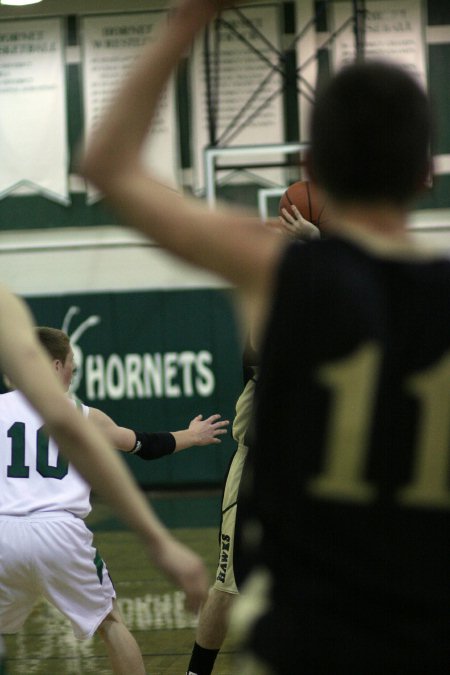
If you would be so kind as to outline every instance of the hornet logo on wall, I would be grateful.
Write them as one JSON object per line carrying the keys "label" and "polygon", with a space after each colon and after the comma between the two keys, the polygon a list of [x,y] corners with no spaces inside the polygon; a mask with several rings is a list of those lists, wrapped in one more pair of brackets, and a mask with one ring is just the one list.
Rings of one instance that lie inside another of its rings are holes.
{"label": "hornet logo on wall", "polygon": [[80,313],[80,307],[70,306],[63,320],[62,328],[69,336],[73,350],[77,369],[72,380],[71,391],[76,393],[84,377],[86,398],[91,401],[108,399],[115,400],[126,399],[175,398],[199,396],[206,397],[213,395],[215,387],[215,375],[212,369],[213,357],[211,351],[205,349],[198,351],[187,350],[178,352],[132,353],[122,354],[112,353],[108,355],[100,354],[86,354],[79,343],[80,339],[87,330],[100,324],[102,319],[98,314],[91,315],[70,332],[70,325],[74,316]]}
{"label": "hornet logo on wall", "polygon": [[69,336],[74,355],[76,370],[73,376],[70,391],[74,393],[77,391],[81,381],[83,373],[84,358],[82,349],[78,343],[79,339],[88,328],[98,325],[101,321],[101,318],[97,315],[92,315],[85,320],[71,333],[69,329],[70,323],[73,317],[80,312],[80,308],[76,306],[71,306],[68,310],[63,320],[62,329]]}

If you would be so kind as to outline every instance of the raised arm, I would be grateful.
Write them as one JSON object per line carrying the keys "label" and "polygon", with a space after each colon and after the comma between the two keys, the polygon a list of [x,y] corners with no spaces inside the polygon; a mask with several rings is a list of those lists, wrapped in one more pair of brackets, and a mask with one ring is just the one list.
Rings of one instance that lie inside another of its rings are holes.
{"label": "raised arm", "polygon": [[97,428],[80,414],[68,399],[50,366],[46,355],[36,339],[30,315],[24,303],[13,295],[5,287],[0,287],[0,368],[23,393],[44,420],[49,433],[55,440],[61,450],[86,479],[142,538],[150,556],[161,569],[186,591],[188,607],[196,610],[204,598],[208,587],[206,572],[199,558],[175,540],[157,518],[122,461]]}
{"label": "raised arm", "polygon": [[89,419],[103,432],[114,447],[125,452],[136,454],[144,459],[151,460],[195,446],[201,446],[220,443],[220,436],[226,433],[226,428],[229,424],[229,420],[221,420],[219,414],[215,414],[204,420],[202,415],[196,416],[190,423],[188,428],[182,430],[169,432],[141,432],[117,425],[112,419],[101,410],[94,408],[89,408]]}
{"label": "raised arm", "polygon": [[201,203],[195,200],[177,196],[160,184],[141,164],[141,147],[152,121],[161,92],[180,59],[197,35],[215,15],[220,3],[209,0],[182,0],[182,4],[173,11],[167,24],[161,27],[158,40],[147,47],[118,92],[90,139],[80,165],[81,173],[100,188],[125,223],[143,232],[176,254],[193,263],[218,273],[239,287],[251,300],[253,305],[263,305],[271,285],[274,268],[284,242],[272,232],[262,227],[259,219],[235,210],[219,210],[211,212]]}

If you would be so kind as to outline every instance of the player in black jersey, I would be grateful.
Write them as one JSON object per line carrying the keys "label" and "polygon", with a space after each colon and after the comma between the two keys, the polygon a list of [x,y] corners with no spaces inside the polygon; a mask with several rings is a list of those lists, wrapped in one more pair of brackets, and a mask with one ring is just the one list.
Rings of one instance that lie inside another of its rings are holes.
{"label": "player in black jersey", "polygon": [[239,604],[254,615],[238,675],[273,673],[280,675],[447,675],[450,668],[449,612],[450,608],[449,476],[450,402],[450,260],[417,247],[407,228],[408,209],[429,175],[431,132],[429,105],[423,88],[403,70],[383,63],[356,64],[343,70],[318,94],[312,119],[309,171],[335,213],[324,240],[301,245],[286,243],[260,226],[258,219],[232,210],[211,212],[189,199],[176,200],[141,165],[140,149],[164,84],[197,33],[214,17],[220,3],[203,0],[184,0],[159,38],[143,53],[98,127],[85,155],[82,170],[103,191],[125,220],[180,256],[225,276],[243,291],[245,315],[262,329],[261,367],[256,392],[255,441],[251,451],[254,475],[251,500],[262,535],[257,549],[261,569],[252,576]]}

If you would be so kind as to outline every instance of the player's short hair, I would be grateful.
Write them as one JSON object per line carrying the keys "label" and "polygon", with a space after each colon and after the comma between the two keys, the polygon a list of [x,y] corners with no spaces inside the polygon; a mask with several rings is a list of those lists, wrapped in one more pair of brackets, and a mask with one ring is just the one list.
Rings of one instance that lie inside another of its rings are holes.
{"label": "player's short hair", "polygon": [[312,178],[338,201],[387,202],[402,205],[412,200],[424,185],[429,171],[432,124],[429,101],[423,88],[405,69],[383,62],[374,61],[349,65],[343,69],[318,91],[311,119],[311,146],[310,163]]}
{"label": "player's short hair", "polygon": [[50,327],[40,326],[36,328],[37,336],[41,344],[46,350],[53,360],[59,360],[64,363],[70,351],[70,340],[67,334],[62,330]]}

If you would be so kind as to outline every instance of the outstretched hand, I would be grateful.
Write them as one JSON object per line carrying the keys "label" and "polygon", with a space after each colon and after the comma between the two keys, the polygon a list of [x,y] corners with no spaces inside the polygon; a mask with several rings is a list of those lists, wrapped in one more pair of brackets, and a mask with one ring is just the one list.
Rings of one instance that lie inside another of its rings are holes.
{"label": "outstretched hand", "polygon": [[203,415],[199,414],[189,423],[189,429],[194,435],[194,444],[200,446],[211,444],[217,444],[221,442],[218,436],[228,433],[226,428],[229,424],[229,420],[221,420],[221,414],[216,414],[212,415],[203,421]]}
{"label": "outstretched hand", "polygon": [[316,238],[320,238],[320,231],[315,225],[303,217],[302,215],[295,205],[292,205],[291,208],[294,215],[284,208],[282,210],[282,214],[279,218],[280,223],[285,233],[297,239],[305,241]]}

